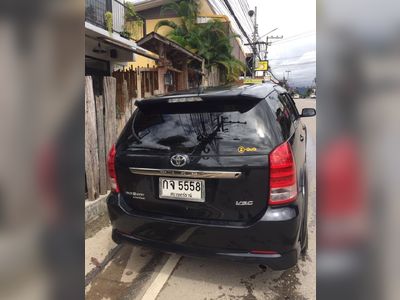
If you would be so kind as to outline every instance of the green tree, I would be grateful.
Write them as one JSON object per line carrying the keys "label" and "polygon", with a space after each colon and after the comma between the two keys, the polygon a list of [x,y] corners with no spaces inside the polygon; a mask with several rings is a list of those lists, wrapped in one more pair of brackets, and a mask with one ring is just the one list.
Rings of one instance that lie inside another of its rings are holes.
{"label": "green tree", "polygon": [[240,74],[245,71],[245,65],[231,55],[232,47],[229,40],[237,36],[226,34],[225,24],[219,21],[212,20],[204,24],[198,24],[197,19],[199,6],[196,0],[182,0],[171,2],[162,7],[162,14],[169,10],[175,11],[181,19],[180,25],[168,20],[162,20],[157,23],[155,27],[155,32],[161,27],[165,25],[173,29],[168,33],[168,37],[175,41],[183,47],[199,55],[205,59],[205,65],[209,70],[213,65],[217,65],[225,69],[227,80],[230,81],[237,79]]}

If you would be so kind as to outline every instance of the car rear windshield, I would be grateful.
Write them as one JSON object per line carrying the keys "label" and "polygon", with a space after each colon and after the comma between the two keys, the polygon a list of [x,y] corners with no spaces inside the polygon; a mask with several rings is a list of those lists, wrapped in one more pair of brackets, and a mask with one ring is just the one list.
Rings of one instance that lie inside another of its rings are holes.
{"label": "car rear windshield", "polygon": [[132,123],[132,133],[128,148],[152,150],[156,152],[173,153],[183,153],[195,155],[267,154],[273,146],[273,141],[277,140],[272,127],[276,125],[265,100],[244,100],[240,102],[227,99],[226,101],[206,101],[193,103],[158,105],[150,105],[146,108],[138,109]]}

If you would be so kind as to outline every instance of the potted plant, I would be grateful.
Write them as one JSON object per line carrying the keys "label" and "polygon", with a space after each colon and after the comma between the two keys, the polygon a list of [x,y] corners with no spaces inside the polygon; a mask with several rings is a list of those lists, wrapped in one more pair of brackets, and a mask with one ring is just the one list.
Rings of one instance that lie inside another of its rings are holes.
{"label": "potted plant", "polygon": [[113,34],[113,17],[112,12],[108,11],[104,14],[104,20],[106,28],[111,36],[112,32]]}
{"label": "potted plant", "polygon": [[126,5],[125,13],[125,18],[124,31],[125,33],[129,33],[129,38],[137,38],[139,30],[143,28],[144,23],[140,16],[136,13],[133,3],[128,2],[124,4]]}
{"label": "potted plant", "polygon": [[120,34],[120,36],[127,39],[131,39],[131,33],[126,27],[125,25],[124,27],[124,32],[123,30]]}

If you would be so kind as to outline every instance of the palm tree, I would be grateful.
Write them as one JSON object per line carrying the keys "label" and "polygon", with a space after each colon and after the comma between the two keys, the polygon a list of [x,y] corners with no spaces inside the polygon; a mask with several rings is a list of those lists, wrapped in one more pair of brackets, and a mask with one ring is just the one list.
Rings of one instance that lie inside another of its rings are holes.
{"label": "palm tree", "polygon": [[184,47],[187,47],[186,39],[189,35],[195,25],[196,25],[199,6],[198,2],[195,0],[187,0],[173,1],[163,6],[161,10],[161,14],[164,14],[168,11],[172,11],[176,13],[181,19],[181,24],[177,25],[177,24],[171,21],[167,20],[162,20],[157,23],[154,30],[156,33],[160,27],[165,26],[172,28],[172,32],[167,35],[180,44]]}
{"label": "palm tree", "polygon": [[188,38],[189,44],[193,48],[197,50],[196,53],[204,58],[207,67],[209,68],[213,65],[219,65],[225,69],[228,81],[232,81],[238,78],[241,72],[244,72],[245,66],[243,63],[232,56],[232,48],[230,40],[237,37],[234,35],[227,35],[225,29],[225,24],[221,22],[213,20],[205,24],[199,24]]}
{"label": "palm tree", "polygon": [[225,69],[228,81],[235,80],[245,69],[245,65],[231,55],[232,47],[229,41],[237,36],[226,34],[225,24],[219,21],[213,20],[203,24],[198,24],[197,19],[199,6],[196,0],[181,0],[175,1],[163,6],[162,11],[164,13],[169,10],[175,11],[181,19],[181,23],[177,24],[168,20],[162,20],[157,23],[155,27],[155,32],[161,27],[165,25],[173,29],[168,33],[168,37],[175,41],[183,47],[199,55],[205,59],[205,66],[209,69],[214,65],[218,65]]}

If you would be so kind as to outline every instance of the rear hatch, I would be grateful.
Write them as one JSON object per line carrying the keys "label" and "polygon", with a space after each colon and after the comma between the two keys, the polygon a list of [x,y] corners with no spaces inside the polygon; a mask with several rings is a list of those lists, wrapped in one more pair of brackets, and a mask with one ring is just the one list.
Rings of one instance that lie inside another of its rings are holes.
{"label": "rear hatch", "polygon": [[135,113],[125,128],[117,144],[116,169],[119,187],[128,209],[141,214],[200,221],[204,220],[250,222],[260,218],[266,209],[269,192],[268,154],[280,141],[276,133],[274,118],[265,100],[244,97],[212,98],[185,97],[176,99],[150,100],[142,101]]}

